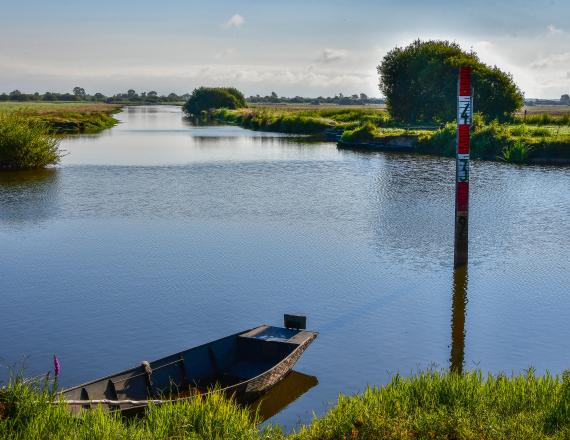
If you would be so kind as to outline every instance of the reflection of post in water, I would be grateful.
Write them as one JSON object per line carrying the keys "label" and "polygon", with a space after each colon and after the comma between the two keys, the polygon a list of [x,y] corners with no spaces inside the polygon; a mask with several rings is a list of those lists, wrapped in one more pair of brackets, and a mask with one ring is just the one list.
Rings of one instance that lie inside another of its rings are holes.
{"label": "reflection of post in water", "polygon": [[251,404],[251,409],[258,412],[259,417],[264,421],[274,416],[312,388],[318,384],[318,379],[314,376],[307,375],[293,370],[287,375],[285,379],[277,384],[266,394]]}
{"label": "reflection of post in water", "polygon": [[463,371],[465,345],[465,327],[467,299],[468,281],[468,273],[467,266],[465,265],[455,269],[453,279],[452,306],[451,337],[451,346],[450,369],[452,371],[460,373]]}

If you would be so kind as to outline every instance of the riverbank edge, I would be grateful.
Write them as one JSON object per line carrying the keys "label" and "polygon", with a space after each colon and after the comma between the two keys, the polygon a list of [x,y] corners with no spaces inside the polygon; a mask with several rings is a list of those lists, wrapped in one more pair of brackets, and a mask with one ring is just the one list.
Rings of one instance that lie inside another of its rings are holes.
{"label": "riverbank edge", "polygon": [[74,103],[51,106],[29,106],[17,108],[0,108],[0,171],[12,171],[42,168],[57,164],[62,157],[62,153],[59,149],[59,144],[62,137],[75,134],[97,134],[120,123],[113,115],[123,110],[123,106],[115,105],[102,105],[78,104]]}
{"label": "riverbank edge", "polygon": [[105,413],[100,410],[86,411],[77,417],[70,414],[64,404],[52,404],[57,384],[40,380],[26,382],[21,378],[11,381],[0,393],[0,437],[13,440],[37,438],[72,438],[81,439],[126,438],[164,439],[181,438],[216,438],[281,440],[374,439],[408,439],[431,438],[460,439],[528,439],[550,439],[567,438],[570,433],[570,371],[554,376],[547,373],[538,377],[530,367],[524,374],[508,376],[504,374],[485,375],[479,370],[463,373],[429,370],[416,373],[406,377],[396,374],[386,386],[368,388],[361,393],[352,396],[340,395],[335,405],[322,416],[288,434],[278,427],[271,425],[260,427],[257,416],[219,393],[214,392],[204,397],[149,407],[144,417],[126,420],[116,413]]}
{"label": "riverbank edge", "polygon": [[99,111],[89,112],[77,112],[48,115],[29,116],[40,119],[51,128],[55,134],[61,135],[74,134],[96,134],[113,127],[120,122],[113,116],[123,110],[124,105],[118,105],[112,108]]}
{"label": "riverbank edge", "polygon": [[49,130],[55,135],[78,134],[94,134],[99,133],[120,123],[113,115],[122,111],[125,105],[119,104],[92,103],[90,102],[75,102],[47,103],[43,102],[41,103],[3,103],[0,106],[0,113],[14,113],[28,119],[44,123]]}
{"label": "riverbank edge", "polygon": [[[336,142],[338,148],[368,152],[379,151],[414,153],[445,157],[455,157],[456,128],[454,124],[448,124],[443,127],[416,127],[396,128],[395,133],[382,135],[352,136],[352,132],[357,132],[371,123],[366,121],[352,121],[344,127],[335,126],[330,120],[316,117],[298,116],[266,119],[266,115],[256,117],[255,110],[250,110],[248,117],[244,117],[236,110],[218,109],[210,112],[207,117],[216,121],[240,126],[247,129],[302,135],[310,135],[310,140]],[[472,152],[472,159],[515,163],[522,165],[570,165],[570,136],[561,137],[560,139],[534,138],[529,141],[508,138],[497,129],[497,123],[482,127],[483,136],[473,135]],[[494,149],[489,147],[489,142],[497,144]]]}

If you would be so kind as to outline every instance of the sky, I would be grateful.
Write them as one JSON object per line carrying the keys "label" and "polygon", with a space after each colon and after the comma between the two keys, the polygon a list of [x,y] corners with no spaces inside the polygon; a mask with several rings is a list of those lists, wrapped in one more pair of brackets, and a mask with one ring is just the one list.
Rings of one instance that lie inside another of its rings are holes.
{"label": "sky", "polygon": [[162,94],[190,92],[198,86],[236,86],[247,95],[266,95],[274,91],[281,96],[332,96],[339,93],[349,95],[362,92],[370,96],[380,96],[376,67],[388,51],[397,46],[404,46],[416,39],[444,39],[457,42],[466,50],[474,49],[483,62],[510,72],[527,98],[559,98],[564,93],[570,93],[570,0],[459,1],[400,0],[352,1],[281,0],[206,1],[180,0],[0,0],[0,92],[71,91],[74,86],[84,87],[88,93],[100,92],[109,95],[134,89],[138,92],[154,90]]}

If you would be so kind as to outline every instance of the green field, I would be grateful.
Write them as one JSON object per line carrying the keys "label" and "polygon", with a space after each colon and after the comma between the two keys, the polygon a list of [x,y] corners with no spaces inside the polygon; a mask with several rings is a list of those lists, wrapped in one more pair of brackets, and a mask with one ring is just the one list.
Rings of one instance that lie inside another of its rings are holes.
{"label": "green field", "polygon": [[45,122],[56,133],[62,134],[67,133],[97,133],[118,123],[112,115],[120,110],[121,106],[116,104],[96,103],[66,102],[49,103],[43,102],[32,103],[28,102],[0,102],[0,112],[16,112],[28,117]]}
{"label": "green field", "polygon": [[479,370],[463,374],[434,371],[420,372],[409,377],[395,375],[389,384],[379,388],[370,388],[355,396],[340,395],[336,405],[324,415],[288,434],[277,427],[269,426],[261,427],[255,414],[216,393],[200,398],[150,407],[144,416],[136,419],[123,419],[117,414],[104,413],[100,410],[86,411],[79,416],[72,416],[63,404],[54,404],[53,385],[41,381],[27,382],[17,378],[0,391],[0,438],[9,440],[40,439],[227,439],[272,440],[398,439],[567,439],[570,435],[570,372],[559,376],[545,375],[537,377],[531,368],[524,374],[513,376],[485,376]]}

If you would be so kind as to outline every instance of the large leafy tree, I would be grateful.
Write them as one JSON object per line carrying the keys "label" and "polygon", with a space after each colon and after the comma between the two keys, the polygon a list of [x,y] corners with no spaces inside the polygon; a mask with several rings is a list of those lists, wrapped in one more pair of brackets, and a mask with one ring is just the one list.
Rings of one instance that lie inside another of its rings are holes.
{"label": "large leafy tree", "polygon": [[386,97],[386,103],[391,114],[395,119],[407,122],[431,121],[444,122],[456,119],[457,72],[460,65],[470,65],[473,69],[474,108],[488,119],[506,120],[524,104],[523,94],[514,82],[511,75],[502,71],[498,68],[485,65],[478,58],[475,52],[463,52],[458,44],[445,41],[425,41],[417,40],[403,48],[397,47],[386,54],[378,68],[380,79],[380,89]]}
{"label": "large leafy tree", "polygon": [[201,87],[194,90],[190,97],[184,105],[183,109],[186,113],[198,116],[203,111],[218,108],[225,108],[234,109],[244,107],[246,106],[246,102],[242,93],[238,90],[232,87],[219,87],[215,88],[207,87]]}

